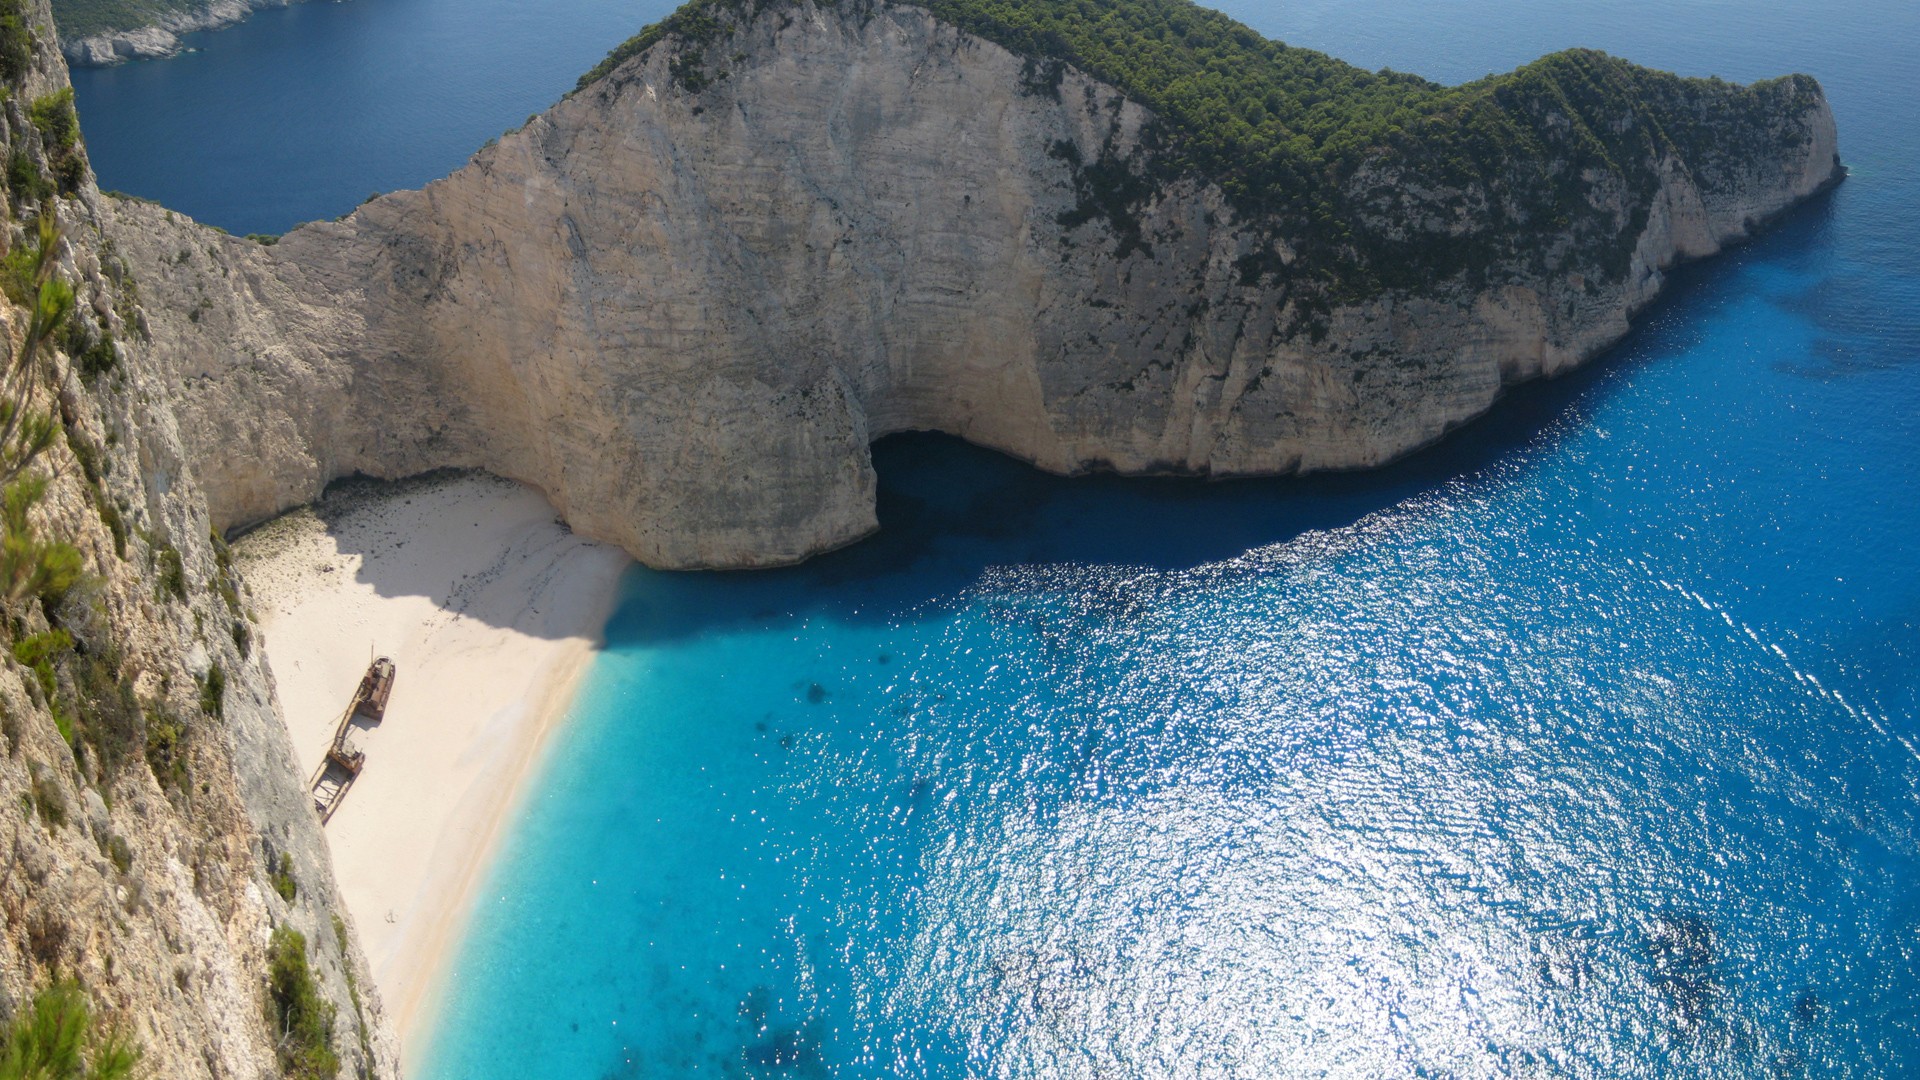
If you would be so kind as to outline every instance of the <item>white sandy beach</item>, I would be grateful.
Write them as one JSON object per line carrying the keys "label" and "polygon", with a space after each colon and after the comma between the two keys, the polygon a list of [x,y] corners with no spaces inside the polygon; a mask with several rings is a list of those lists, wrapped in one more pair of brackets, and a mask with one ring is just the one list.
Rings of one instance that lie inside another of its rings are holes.
{"label": "white sandy beach", "polygon": [[491,476],[460,474],[385,485],[367,485],[263,525],[236,544],[301,769],[313,770],[373,653],[391,656],[398,672],[384,721],[364,739],[367,765],[326,828],[338,879],[383,997],[408,1050],[432,1009],[427,992],[514,794],[550,724],[563,713],[600,637],[629,557],[617,549],[573,536],[538,492]]}

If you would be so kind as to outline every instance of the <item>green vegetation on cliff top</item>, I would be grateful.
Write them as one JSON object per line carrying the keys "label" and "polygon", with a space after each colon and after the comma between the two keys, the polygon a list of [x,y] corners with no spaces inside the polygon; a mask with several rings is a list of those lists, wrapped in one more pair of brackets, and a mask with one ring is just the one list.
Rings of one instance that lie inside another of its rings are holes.
{"label": "green vegetation on cliff top", "polygon": [[[1331,256],[1317,260],[1326,277],[1364,289],[1525,258],[1543,233],[1573,236],[1605,263],[1621,264],[1644,220],[1614,220],[1588,202],[1595,172],[1617,177],[1626,194],[1645,196],[1657,181],[1653,165],[1671,151],[1699,172],[1736,162],[1743,148],[1804,134],[1799,119],[1819,91],[1811,78],[1792,76],[1746,87],[1656,72],[1588,49],[1556,53],[1514,71],[1453,88],[1389,69],[1371,73],[1310,49],[1287,46],[1189,0],[922,0],[933,15],[1028,58],[1027,91],[1060,95],[1063,64],[1071,65],[1151,109],[1158,116],[1149,163],[1083,162],[1081,220],[1105,216],[1126,236],[1125,206],[1180,175],[1198,174],[1220,185],[1241,212],[1277,218],[1305,252]],[[680,39],[673,74],[683,88],[696,91],[727,76],[704,58],[705,47],[761,13],[798,5],[799,0],[695,0],[619,47],[579,82],[582,90],[669,35]],[[1362,167],[1386,166],[1370,184]],[[843,7],[872,0],[829,0]]]}

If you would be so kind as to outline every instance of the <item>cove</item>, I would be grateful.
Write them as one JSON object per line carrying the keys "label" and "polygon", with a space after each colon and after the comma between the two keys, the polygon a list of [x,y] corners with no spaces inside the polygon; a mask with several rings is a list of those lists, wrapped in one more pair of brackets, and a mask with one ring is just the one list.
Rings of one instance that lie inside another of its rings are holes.
{"label": "cove", "polygon": [[[1909,121],[1920,15],[1905,5],[1532,5],[1470,0],[1423,6],[1331,1],[1227,6],[1262,31],[1357,61],[1461,81],[1576,43],[1694,74],[1746,79],[1805,69],[1829,88],[1853,178],[1755,244],[1695,269],[1619,349],[1582,373],[1515,392],[1493,415],[1395,467],[1364,475],[1221,484],[1050,478],[949,440],[912,435],[880,445],[881,535],[785,572],[630,576],[604,651],[478,891],[467,938],[444,977],[436,1035],[410,1051],[414,1073],[433,1077],[924,1076],[1900,1075],[1920,1060],[1919,898],[1920,717],[1920,502],[1909,474],[1920,452],[1920,134]],[[292,209],[296,154],[353,145],[289,126],[252,147],[261,198],[288,221],[348,208]],[[102,163],[112,140],[83,92],[86,130]],[[310,10],[367,19],[386,9],[365,3]]]}
{"label": "cove", "polygon": [[[1836,214],[1829,204],[1694,279],[1606,366],[1531,389],[1436,450],[1374,475],[1226,484],[1050,478],[946,439],[912,436],[880,445],[882,534],[791,571],[726,575],[633,574],[604,653],[479,900],[425,1075],[1032,1076],[1516,1073],[1544,1067],[1577,1075],[1877,1074],[1912,1055],[1914,897],[1913,556],[1895,534],[1915,520],[1902,480],[1863,465],[1917,450],[1895,413],[1915,403],[1910,369],[1831,373],[1801,312]],[[1836,439],[1830,426],[1864,400],[1888,409]]]}
{"label": "cove", "polygon": [[[1881,87],[1909,69],[1856,25],[1813,26],[1784,8],[1760,13],[1765,39],[1690,7],[1685,34],[1649,21],[1601,43],[1625,55],[1732,78],[1811,68],[1833,93],[1855,179],[1758,242],[1693,271],[1623,346],[1580,375],[1516,392],[1490,418],[1378,474],[1224,484],[1050,478],[949,440],[915,436],[880,445],[881,534],[794,570],[751,575],[632,575],[602,655],[478,898],[432,1042],[414,1050],[426,1076],[942,1076],[1885,1075],[1915,1060],[1916,807],[1916,499],[1899,463],[1919,460],[1919,267],[1886,234],[1915,228],[1911,182],[1877,167],[1914,147]],[[1463,4],[1454,28],[1353,3],[1306,8],[1345,56],[1464,79],[1548,47],[1494,32],[1513,7]],[[1341,42],[1340,27],[1399,25],[1406,39]],[[1593,45],[1578,10],[1538,34]]]}

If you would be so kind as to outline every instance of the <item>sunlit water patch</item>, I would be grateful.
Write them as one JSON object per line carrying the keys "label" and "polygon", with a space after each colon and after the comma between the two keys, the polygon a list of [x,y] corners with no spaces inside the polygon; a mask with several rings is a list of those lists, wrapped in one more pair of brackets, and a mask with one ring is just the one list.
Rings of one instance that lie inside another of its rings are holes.
{"label": "sunlit water patch", "polygon": [[432,1065],[438,1075],[735,1075],[1101,1077],[1437,1074],[1881,1074],[1913,1060],[1916,760],[1913,722],[1914,496],[1888,460],[1915,460],[1914,372],[1895,358],[1848,378],[1806,376],[1827,340],[1880,348],[1804,311],[1833,214],[1819,208],[1689,287],[1607,368],[1529,391],[1437,452],[1375,476],[1225,486],[1054,480],[938,439],[881,447],[883,535],[863,546],[780,574],[635,576],[593,683],[480,907]]}
{"label": "sunlit water patch", "polygon": [[[1042,1077],[1456,1074],[1874,1073],[1912,1053],[1914,797],[1920,769],[1874,691],[1676,576],[1660,544],[1600,540],[1647,509],[1596,511],[1565,499],[1564,470],[1622,440],[1603,425],[1640,368],[1574,394],[1599,415],[1564,423],[1460,479],[1193,488],[1049,482],[937,440],[882,447],[889,535],[796,572],[712,577],[637,574],[593,682],[480,906],[433,1065],[433,1075],[1005,1076]],[[1082,530],[1125,530],[1166,563],[1074,561]],[[1230,532],[1261,526],[1284,539],[1215,561],[1211,522]],[[1344,526],[1301,527],[1300,504],[1346,514]]]}
{"label": "sunlit water patch", "polygon": [[[908,438],[880,446],[882,536],[800,568],[767,574],[634,575],[574,716],[553,742],[475,902],[469,935],[443,978],[435,1037],[409,1053],[429,1078],[784,1077],[1888,1076],[1920,1070],[1920,756],[1920,484],[1920,127],[1911,123],[1920,7],[1449,1],[1228,3],[1261,30],[1362,62],[1463,80],[1575,43],[1682,70],[1744,79],[1808,69],[1830,89],[1853,179],[1761,242],[1701,268],[1603,365],[1523,391],[1437,449],[1375,475],[1222,485],[1053,479],[942,439]],[[343,211],[360,189],[419,182],[543,101],[629,28],[604,25],[615,3],[542,6],[541,26],[570,27],[484,87],[456,80],[444,130],[419,133],[407,113],[329,105],[334,81],[372,102],[405,71],[403,27],[457,15],[458,0],[364,0],[263,16],[192,58],[81,78],[85,128],[107,183],[201,207],[239,230]],[[369,117],[387,135],[437,146],[364,183],[346,151],[374,144],[327,116]],[[488,0],[461,31],[476,42],[519,15]],[[181,135],[151,138],[156,107],[193,118]],[[326,57],[294,69],[310,21]]]}
{"label": "sunlit water patch", "polygon": [[[1868,170],[1758,243],[1693,272],[1604,365],[1523,391],[1437,449],[1377,474],[1221,485],[1053,479],[947,440],[911,437],[880,446],[882,535],[793,571],[727,575],[635,574],[578,712],[556,744],[483,893],[424,1061],[431,1077],[716,1075],[766,1077],[1889,1076],[1920,1067],[1920,872],[1919,575],[1920,264],[1881,229],[1915,229],[1913,180]],[[1916,140],[1871,99],[1862,61],[1831,79],[1849,154],[1870,164],[1913,154]],[[1784,39],[1762,64],[1803,68]]]}

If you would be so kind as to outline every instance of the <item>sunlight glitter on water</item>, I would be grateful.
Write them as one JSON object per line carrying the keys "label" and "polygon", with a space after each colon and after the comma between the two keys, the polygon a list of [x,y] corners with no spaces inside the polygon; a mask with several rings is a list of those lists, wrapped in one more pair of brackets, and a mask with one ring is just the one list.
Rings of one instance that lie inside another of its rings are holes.
{"label": "sunlight glitter on water", "polygon": [[[639,1076],[894,1077],[1674,1076],[1891,1076],[1920,1064],[1920,489],[1920,169],[1911,87],[1920,82],[1920,6],[1876,0],[1849,5],[1530,1],[1232,0],[1223,7],[1266,33],[1352,60],[1460,82],[1577,43],[1691,74],[1747,79],[1808,70],[1830,91],[1853,179],[1758,243],[1691,272],[1615,354],[1588,371],[1516,392],[1491,416],[1414,459],[1366,476],[1218,485],[1054,479],[938,439],[879,446],[882,536],[797,569],[756,575],[633,575],[595,671],[487,877],[432,1046],[410,1048],[415,1074],[442,1078]],[[76,74],[90,153],[105,182],[245,232],[345,212],[369,189],[424,182],[567,89],[574,74],[672,0],[394,0],[266,11],[183,61]]]}
{"label": "sunlight glitter on water", "polygon": [[[734,1075],[1094,1077],[1469,1074],[1657,1075],[1677,1069],[1741,1075],[1800,1060],[1846,1074],[1880,1036],[1858,1016],[1827,1020],[1848,984],[1824,953],[1873,929],[1869,895],[1891,883],[1884,855],[1912,846],[1911,806],[1876,821],[1855,810],[1915,781],[1858,740],[1872,729],[1723,605],[1661,576],[1661,556],[1622,553],[1558,492],[1567,461],[1591,465],[1596,428],[1555,424],[1515,458],[1230,558],[1163,567],[995,558],[1033,535],[976,529],[1036,499],[1046,545],[1077,543],[1088,513],[1157,521],[1189,493],[1010,480],[986,455],[922,439],[885,454],[895,541],[780,575],[712,578],[639,575],[615,634],[648,669],[586,706],[583,737],[555,767],[564,790],[630,801],[618,818],[653,817],[658,831],[623,841],[634,906],[578,944],[622,959],[579,974],[579,994],[646,1005],[611,1051],[634,1068]],[[501,877],[524,896],[472,948],[484,983],[490,949],[545,932],[514,921],[566,904],[523,874],[602,856],[546,852]],[[1200,492],[1211,510],[1295,516],[1257,488]],[[540,1045],[539,1060],[600,1060],[610,1051],[564,1039]],[[612,762],[663,765],[640,785],[609,780]],[[667,945],[662,935],[706,926],[711,938]],[[1837,821],[1852,833],[1850,854],[1831,847]],[[701,735],[662,746],[684,724]]]}
{"label": "sunlight glitter on water", "polygon": [[[1854,179],[1759,243],[1698,270],[1601,366],[1514,394],[1492,416],[1415,459],[1367,476],[1219,485],[1051,479],[947,441],[914,437],[879,446],[882,536],[797,569],[757,575],[633,575],[603,656],[488,876],[431,1048],[410,1050],[426,1077],[1278,1077],[1294,1075],[1886,1076],[1920,1067],[1920,549],[1912,463],[1920,460],[1920,233],[1914,5],[1682,4],[1250,2],[1227,5],[1264,31],[1357,60],[1459,81],[1576,42],[1691,73],[1751,78],[1811,69],[1831,91]],[[245,231],[345,211],[369,188],[422,182],[548,100],[625,31],[626,7],[425,0],[267,12],[183,62],[78,75],[89,146],[106,179]],[[427,33],[446,48],[416,65]]]}

